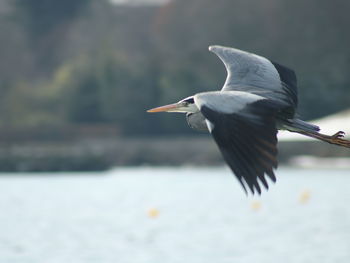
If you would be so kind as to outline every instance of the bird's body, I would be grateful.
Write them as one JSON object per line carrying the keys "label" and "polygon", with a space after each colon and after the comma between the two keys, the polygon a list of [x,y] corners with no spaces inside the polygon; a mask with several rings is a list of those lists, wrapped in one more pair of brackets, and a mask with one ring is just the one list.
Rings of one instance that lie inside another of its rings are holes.
{"label": "bird's body", "polygon": [[158,112],[162,111],[186,113],[187,121],[190,127],[197,130],[205,130],[210,132],[214,138],[225,160],[232,170],[245,190],[247,186],[251,191],[261,193],[260,183],[268,190],[268,184],[265,178],[266,174],[272,181],[276,180],[273,169],[277,167],[277,129],[283,129],[299,133],[342,146],[350,147],[350,142],[340,138],[344,135],[340,132],[332,136],[320,134],[318,126],[303,121],[295,117],[298,102],[297,95],[297,81],[294,71],[260,56],[233,48],[218,46],[212,46],[208,49],[215,53],[223,62],[227,70],[227,78],[221,91],[216,91],[199,93],[184,99],[177,103],[156,108],[148,112]]}

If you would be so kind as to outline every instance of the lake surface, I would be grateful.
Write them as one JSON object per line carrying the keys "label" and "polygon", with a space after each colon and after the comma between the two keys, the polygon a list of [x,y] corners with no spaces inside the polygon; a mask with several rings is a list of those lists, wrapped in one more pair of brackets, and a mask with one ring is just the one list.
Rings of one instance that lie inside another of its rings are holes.
{"label": "lake surface", "polygon": [[82,262],[111,263],[222,263],[230,262],[239,263],[303,262],[307,263],[350,262],[350,170],[325,170],[279,169],[277,173],[278,182],[260,197],[246,196],[227,168],[124,168],[102,173],[29,174],[0,176],[0,263],[78,263]]}

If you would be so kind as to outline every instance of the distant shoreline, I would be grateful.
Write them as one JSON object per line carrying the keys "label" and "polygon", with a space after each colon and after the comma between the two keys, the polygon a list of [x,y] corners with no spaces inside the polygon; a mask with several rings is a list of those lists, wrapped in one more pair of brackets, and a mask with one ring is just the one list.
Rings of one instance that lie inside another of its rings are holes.
{"label": "distant shoreline", "polygon": [[[108,170],[114,167],[127,166],[176,166],[180,165],[213,166],[224,165],[222,158],[212,138],[209,135],[196,137],[187,136],[173,137],[151,137],[135,138],[111,136],[86,138],[71,140],[49,141],[34,141],[3,143],[0,144],[0,172],[40,172],[51,171],[55,172],[66,171],[101,171]],[[279,151],[279,162],[281,165],[293,163],[296,165],[295,161],[297,156],[306,156],[327,158],[328,157],[339,157],[343,158],[342,164],[344,164],[349,156],[347,149],[326,144],[321,142],[312,141],[310,142],[280,142],[278,147]]]}

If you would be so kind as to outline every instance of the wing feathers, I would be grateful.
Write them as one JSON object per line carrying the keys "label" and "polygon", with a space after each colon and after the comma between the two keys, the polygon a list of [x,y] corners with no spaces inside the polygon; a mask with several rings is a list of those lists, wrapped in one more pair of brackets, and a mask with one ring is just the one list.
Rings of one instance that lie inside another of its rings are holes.
{"label": "wing feathers", "polygon": [[222,90],[227,91],[244,91],[262,96],[268,99],[283,102],[285,105],[284,115],[288,118],[292,118],[294,115],[294,111],[297,104],[297,80],[294,71],[286,67],[260,56],[234,48],[219,46],[210,46],[209,50],[216,54],[221,59],[225,66],[227,71],[227,77]]}
{"label": "wing feathers", "polygon": [[[225,160],[236,176],[246,192],[245,182],[252,193],[256,192],[260,194],[261,190],[260,183],[268,190],[268,184],[266,180],[265,175],[269,177],[272,181],[276,180],[273,169],[277,167],[277,146],[277,133],[275,117],[276,111],[278,107],[273,103],[263,100],[254,101],[246,104],[245,107],[240,107],[238,111],[230,113],[224,113],[213,109],[212,103],[210,108],[204,102],[210,99],[208,93],[206,99],[201,101],[199,107],[202,113],[210,122],[214,124],[211,132]],[[220,96],[226,96],[223,91]]]}
{"label": "wing feathers", "polygon": [[290,97],[295,105],[295,107],[298,103],[297,94],[297,80],[296,75],[294,71],[286,67],[275,62],[271,61],[271,62],[274,66],[278,72],[281,80],[284,84],[284,88],[283,91],[287,93]]}

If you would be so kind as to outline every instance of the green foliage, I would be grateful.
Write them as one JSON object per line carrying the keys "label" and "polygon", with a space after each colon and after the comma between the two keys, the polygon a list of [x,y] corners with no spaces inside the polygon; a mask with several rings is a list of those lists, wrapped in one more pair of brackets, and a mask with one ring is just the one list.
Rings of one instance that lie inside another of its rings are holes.
{"label": "green foliage", "polygon": [[147,123],[143,120],[147,106],[153,98],[147,91],[152,89],[147,86],[147,79],[149,76],[140,74],[131,70],[127,61],[112,51],[101,51],[91,57],[78,59],[64,65],[57,71],[51,88],[59,90],[61,105],[61,111],[68,122],[77,124],[96,123],[117,124],[124,132],[138,133],[143,130],[148,130],[141,126]]}
{"label": "green foliage", "polygon": [[5,127],[37,127],[43,125],[55,125],[61,123],[62,119],[56,114],[55,107],[55,101],[57,97],[53,94],[48,93],[43,87],[39,87],[28,86],[28,84],[23,82],[4,82],[0,84],[1,97],[0,104],[0,126]]}

